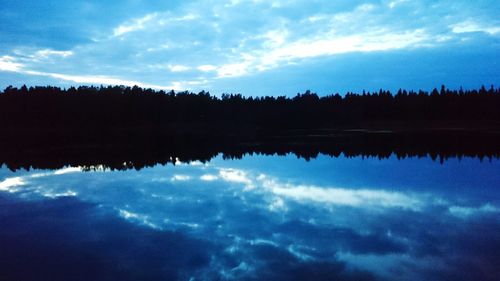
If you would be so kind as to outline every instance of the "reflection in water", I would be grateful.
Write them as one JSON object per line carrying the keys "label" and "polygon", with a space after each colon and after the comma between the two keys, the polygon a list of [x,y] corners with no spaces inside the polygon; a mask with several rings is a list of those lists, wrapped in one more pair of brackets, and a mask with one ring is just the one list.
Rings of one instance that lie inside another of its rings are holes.
{"label": "reflection in water", "polygon": [[222,152],[224,159],[240,159],[249,155],[282,155],[293,154],[306,160],[314,159],[320,155],[328,155],[334,157],[375,157],[385,159],[396,156],[399,160],[410,157],[429,158],[443,163],[448,159],[468,157],[476,157],[480,159],[500,159],[500,135],[496,130],[452,128],[403,130],[391,132],[376,130],[294,130],[273,134],[257,133],[251,136],[230,135],[225,137],[208,136],[167,136],[120,133],[119,135],[101,135],[96,139],[86,139],[93,134],[77,137],[57,134],[53,135],[43,130],[33,135],[16,134],[0,138],[0,165],[4,165],[13,171],[21,169],[58,169],[68,166],[78,166],[88,170],[103,167],[119,170],[147,168],[160,164],[174,164],[178,162],[191,162],[195,161],[208,162]]}
{"label": "reflection in water", "polygon": [[2,168],[0,176],[1,272],[11,280],[67,280],[113,280],[329,280],[498,280],[500,273],[496,265],[500,251],[500,163],[466,159],[440,164],[427,159],[386,160],[320,157],[310,162],[292,157],[275,157],[253,156],[235,162],[217,158],[208,163],[195,162],[149,168],[141,170],[83,172],[78,168],[67,168],[54,171],[10,171]]}

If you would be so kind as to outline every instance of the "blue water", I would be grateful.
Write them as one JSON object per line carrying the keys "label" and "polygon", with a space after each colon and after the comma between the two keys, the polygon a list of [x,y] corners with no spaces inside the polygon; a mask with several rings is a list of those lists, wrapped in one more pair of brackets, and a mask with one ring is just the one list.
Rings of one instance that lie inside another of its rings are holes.
{"label": "blue water", "polygon": [[291,156],[247,156],[240,160],[224,160],[221,156],[207,163],[196,162],[154,167],[140,170],[110,171],[96,166],[94,171],[83,171],[78,166],[57,170],[11,171],[0,168],[0,280],[500,280],[500,160],[482,161],[473,158],[447,160],[444,164],[425,158],[395,159],[332,158],[324,156],[308,161]]}

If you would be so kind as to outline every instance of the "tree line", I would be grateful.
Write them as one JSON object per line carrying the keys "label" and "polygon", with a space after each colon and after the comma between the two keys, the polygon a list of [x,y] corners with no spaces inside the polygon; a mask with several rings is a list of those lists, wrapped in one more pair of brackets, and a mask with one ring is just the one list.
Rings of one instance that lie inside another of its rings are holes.
{"label": "tree line", "polygon": [[204,91],[197,93],[168,91],[119,86],[83,86],[64,89],[57,87],[15,87],[9,86],[0,93],[0,127],[4,130],[34,130],[96,133],[95,136],[111,132],[152,132],[169,135],[188,134],[273,134],[280,131],[321,129],[319,128],[400,128],[443,127],[452,126],[457,127],[498,126],[500,119],[500,88],[485,87],[475,90],[451,90],[443,86],[430,92],[400,90],[395,93],[385,90],[374,92],[335,94],[320,96],[310,91],[291,97],[280,96],[246,97],[239,94],[222,94],[220,98]]}

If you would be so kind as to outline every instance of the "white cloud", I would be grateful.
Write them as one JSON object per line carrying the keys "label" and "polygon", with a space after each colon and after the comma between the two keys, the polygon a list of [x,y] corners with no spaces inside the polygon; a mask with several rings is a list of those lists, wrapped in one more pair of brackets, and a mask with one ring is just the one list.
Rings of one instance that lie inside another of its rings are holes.
{"label": "white cloud", "polygon": [[251,53],[242,53],[240,62],[218,66],[214,66],[217,72],[217,78],[222,78],[243,76],[256,71],[263,71],[305,59],[326,56],[336,55],[355,52],[369,52],[395,50],[406,48],[414,48],[432,45],[435,40],[422,29],[411,30],[398,33],[392,33],[386,29],[375,30],[362,34],[346,36],[324,35],[313,38],[300,39],[293,42],[283,42],[285,37],[280,38],[271,48],[256,50]]}
{"label": "white cloud", "polygon": [[197,69],[203,72],[209,72],[217,70],[217,67],[213,65],[201,65],[197,67]]}
{"label": "white cloud", "polygon": [[130,211],[122,209],[118,209],[119,215],[125,219],[128,220],[132,221],[136,221],[144,225],[145,225],[154,229],[161,229],[159,226],[153,223],[149,220],[149,216],[140,214]]}
{"label": "white cloud", "polygon": [[308,21],[312,23],[317,23],[315,22],[323,21],[329,18],[327,15],[323,15],[319,14],[321,15],[314,15],[307,18]]}
{"label": "white cloud", "polygon": [[225,168],[219,170],[219,177],[225,181],[229,182],[240,183],[244,184],[248,187],[253,187],[253,183],[250,177],[245,171],[236,169]]}
{"label": "white cloud", "polygon": [[78,193],[72,190],[69,190],[61,192],[55,192],[48,190],[41,190],[43,196],[49,198],[68,197],[74,197],[78,195]]}
{"label": "white cloud", "polygon": [[198,15],[191,13],[189,13],[185,15],[180,17],[174,17],[170,20],[173,21],[191,21],[199,18]]}
{"label": "white cloud", "polygon": [[[251,29],[246,32],[231,34],[231,30],[235,28],[247,18],[245,14],[236,18],[232,17],[240,9],[245,9],[244,2],[252,3],[255,1],[234,1],[222,8],[216,4],[210,10],[214,13],[201,17],[197,16],[204,5],[186,6],[181,16],[176,17],[168,12],[155,12],[122,24],[115,29],[115,36],[138,30],[145,30],[138,38],[146,38],[140,44],[156,44],[158,34],[165,34],[164,39],[179,34],[185,39],[181,42],[194,42],[198,30],[203,30],[202,36],[206,40],[186,48],[187,54],[178,56],[180,64],[166,66],[171,72],[191,74],[190,70],[194,69],[213,76],[205,76],[202,83],[195,83],[196,79],[182,85],[187,87],[201,85],[206,85],[214,79],[218,79],[244,76],[294,63],[300,60],[323,56],[328,56],[354,52],[371,52],[430,46],[434,38],[422,28],[404,29],[399,28],[393,29],[382,23],[373,24],[373,19],[378,20],[379,6],[367,3],[354,7],[351,11],[328,14],[318,14],[308,15],[309,24],[298,24],[285,16],[272,19],[266,14],[260,26],[254,26],[255,30],[267,30],[257,33]],[[205,54],[203,58],[209,58],[206,63],[193,68],[187,65],[192,65],[192,53]],[[179,43],[174,40],[172,44],[164,42],[158,45],[167,45],[167,49],[150,46],[144,50],[159,52],[168,52]],[[174,29],[169,23],[191,21],[192,25],[176,25]],[[387,4],[394,7],[405,0],[397,0]],[[289,3],[287,5],[294,8],[299,3]],[[219,43],[219,33],[226,37]],[[283,5],[280,1],[274,1],[277,6]],[[305,27],[313,32],[304,32]]]}
{"label": "white cloud", "polygon": [[268,206],[270,211],[286,210],[286,205],[284,199],[291,199],[303,203],[316,203],[326,205],[331,205],[346,206],[362,208],[400,208],[418,211],[424,204],[423,195],[416,196],[399,192],[395,192],[376,189],[359,189],[335,187],[282,183],[275,179],[263,174],[255,177],[242,170],[236,169],[228,169],[224,168],[219,171],[220,178],[229,182],[240,183],[244,185],[246,190],[252,190],[257,188],[261,191],[269,192],[276,196]]}
{"label": "white cloud", "polygon": [[214,181],[218,179],[219,178],[215,175],[209,174],[205,174],[203,175],[199,178],[203,181]]}
{"label": "white cloud", "polygon": [[322,56],[354,52],[364,52],[381,51],[399,49],[411,46],[426,41],[428,37],[423,30],[419,29],[400,33],[392,33],[385,30],[372,31],[364,34],[326,38],[319,37],[315,39],[303,40],[292,42],[281,48],[277,48],[273,50],[267,55],[262,60],[264,64],[273,64],[280,61]]}
{"label": "white cloud", "polygon": [[189,66],[181,65],[168,65],[168,69],[172,72],[182,72],[189,71],[191,68]]}
{"label": "white cloud", "polygon": [[4,56],[0,57],[0,71],[7,71],[16,72],[20,71],[23,66],[21,63],[16,62],[15,58],[14,58],[10,56]]}
{"label": "white cloud", "polygon": [[82,172],[82,169],[79,167],[66,167],[68,168],[59,169],[53,172],[55,173],[52,174],[57,175],[67,174],[69,173]]}
{"label": "white cloud", "polygon": [[42,58],[48,58],[52,56],[59,56],[65,58],[73,55],[74,53],[71,51],[61,51],[49,49],[42,49],[44,50],[40,50],[35,53],[35,57]]}
{"label": "white cloud", "polygon": [[0,182],[0,191],[15,192],[17,191],[16,187],[21,186],[26,184],[23,178],[21,177],[10,177],[12,178],[7,178]]}
{"label": "white cloud", "polygon": [[491,35],[495,35],[499,33],[500,33],[500,26],[493,26],[481,24],[473,20],[469,19],[468,20],[458,23],[451,25],[450,26],[451,29],[453,33],[458,33],[458,34],[462,33],[479,32],[483,32]]}
{"label": "white cloud", "polygon": [[114,27],[113,34],[114,37],[121,36],[128,33],[144,29],[147,22],[151,21],[156,18],[158,17],[158,13],[152,13],[144,16],[140,18],[135,19],[130,22],[122,24],[115,28]]}
{"label": "white cloud", "polygon": [[46,63],[51,61],[55,59],[64,59],[73,56],[74,52],[71,50],[65,50],[43,49],[23,48],[19,48],[12,51],[15,56],[16,56],[15,60],[20,60],[26,63],[31,63],[35,62],[40,63]]}
{"label": "white cloud", "polygon": [[220,78],[231,77],[235,77],[242,76],[248,73],[250,66],[252,65],[250,61],[244,61],[240,63],[236,63],[221,65],[221,66],[217,68],[217,77]]}
{"label": "white cloud", "polygon": [[149,27],[154,27],[166,25],[169,23],[176,22],[190,21],[198,18],[198,16],[192,13],[187,14],[179,17],[172,16],[172,14],[167,12],[163,13],[154,12],[154,13],[147,14],[140,18],[137,18],[127,22],[121,24],[113,29],[113,37],[119,37],[131,32],[140,31],[145,29]]}
{"label": "white cloud", "polygon": [[287,210],[287,208],[285,202],[282,198],[278,197],[277,196],[269,205],[269,210],[272,211],[283,211]]}
{"label": "white cloud", "polygon": [[274,194],[290,198],[300,202],[313,202],[345,206],[358,207],[381,207],[385,208],[394,207],[417,210],[421,207],[422,202],[418,199],[406,194],[381,190],[363,189],[353,189],[330,187],[325,187],[301,185],[281,184],[274,181],[267,180],[263,182],[263,186],[268,189]]}
{"label": "white cloud", "polygon": [[126,210],[121,210],[120,208],[119,212],[120,216],[121,216],[127,219],[134,218],[139,218],[144,217],[140,215]]}
{"label": "white cloud", "polygon": [[[9,71],[32,76],[41,76],[66,81],[75,82],[81,84],[96,84],[115,85],[134,86],[136,85],[145,88],[182,90],[187,85],[194,81],[175,81],[170,84],[172,85],[161,85],[145,83],[140,81],[129,80],[101,75],[77,75],[57,73],[33,70],[29,70],[29,63],[38,62],[40,59],[55,55],[64,58],[73,55],[73,52],[67,51],[63,51],[45,50],[47,49],[37,51],[33,54],[24,54],[20,57],[4,56],[0,57],[0,71]],[[175,70],[179,71],[182,66],[174,66]],[[18,55],[20,55],[18,50]]]}
{"label": "white cloud", "polygon": [[289,30],[285,29],[274,29],[276,30],[271,30],[260,36],[256,38],[261,38],[265,40],[268,46],[273,47],[281,46],[285,43],[290,32]]}
{"label": "white cloud", "polygon": [[68,74],[50,73],[36,71],[26,70],[24,71],[17,71],[24,74],[39,76],[44,76],[61,80],[74,82],[82,84],[96,84],[113,85],[136,86],[136,85],[144,88],[163,89],[171,89],[178,90],[182,89],[180,82],[174,82],[170,85],[160,85],[144,83],[142,82],[117,78],[98,75],[97,76],[89,75],[70,75]]}
{"label": "white cloud", "polygon": [[25,188],[26,191],[41,195],[45,197],[52,198],[62,197],[69,196],[77,196],[77,192],[69,189],[61,190],[54,190],[48,187],[41,185],[32,185],[31,181],[34,180],[46,177],[55,176],[74,172],[79,171],[80,173],[81,169],[79,168],[74,168],[70,167],[57,170],[53,172],[37,173],[30,174],[22,176],[16,177],[7,178],[0,182],[0,191],[4,191],[12,193],[18,192],[21,190],[17,187],[23,186],[27,186]]}
{"label": "white cloud", "polygon": [[479,207],[474,207],[454,206],[450,206],[448,209],[451,214],[457,217],[464,218],[477,215],[491,213],[496,213],[500,212],[500,209],[490,204],[486,204]]}
{"label": "white cloud", "polygon": [[171,176],[171,181],[187,181],[191,179],[191,176],[187,175],[178,174]]}

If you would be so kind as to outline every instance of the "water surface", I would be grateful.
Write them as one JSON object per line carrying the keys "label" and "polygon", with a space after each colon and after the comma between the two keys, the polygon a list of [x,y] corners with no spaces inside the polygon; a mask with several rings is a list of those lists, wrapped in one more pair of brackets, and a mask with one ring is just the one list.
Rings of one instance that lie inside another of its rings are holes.
{"label": "water surface", "polygon": [[5,168],[0,170],[0,274],[4,280],[472,280],[498,280],[500,273],[497,262],[500,256],[500,161],[482,161],[473,158],[449,159],[442,164],[429,158],[384,159],[353,157],[330,158],[324,155],[310,161],[291,156],[254,156],[236,160],[229,160],[218,157],[207,163],[195,162],[153,167],[140,170],[110,171],[98,166],[90,172],[77,167],[52,170],[11,171]]}

